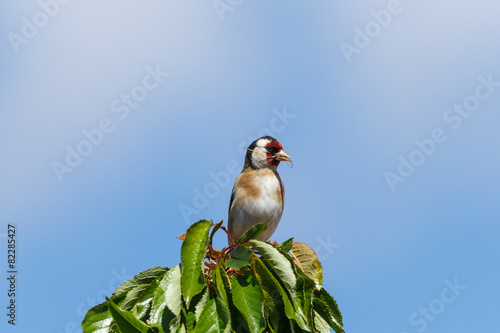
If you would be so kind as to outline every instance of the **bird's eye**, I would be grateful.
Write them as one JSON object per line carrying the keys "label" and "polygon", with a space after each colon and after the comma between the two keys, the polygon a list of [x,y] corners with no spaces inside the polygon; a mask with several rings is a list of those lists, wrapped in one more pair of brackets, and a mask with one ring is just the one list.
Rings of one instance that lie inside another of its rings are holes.
{"label": "bird's eye", "polygon": [[268,152],[272,155],[275,155],[278,151],[278,149],[274,147],[270,146],[267,146],[265,147],[267,151]]}

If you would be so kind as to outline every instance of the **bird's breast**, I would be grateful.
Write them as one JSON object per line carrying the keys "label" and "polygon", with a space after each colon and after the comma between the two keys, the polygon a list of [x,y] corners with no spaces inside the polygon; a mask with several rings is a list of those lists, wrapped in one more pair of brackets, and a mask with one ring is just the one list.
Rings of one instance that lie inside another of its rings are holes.
{"label": "bird's breast", "polygon": [[269,204],[274,201],[281,204],[282,200],[282,185],[278,176],[272,170],[253,170],[250,172],[244,172],[240,174],[235,183],[234,189],[240,193],[235,193],[239,198],[247,200],[253,200],[264,201]]}
{"label": "bird's breast", "polygon": [[279,220],[283,211],[283,200],[282,185],[278,176],[272,170],[255,170],[255,171],[241,174],[236,181],[234,188],[234,199],[232,207],[232,212],[235,219],[251,224],[263,222],[266,220]]}

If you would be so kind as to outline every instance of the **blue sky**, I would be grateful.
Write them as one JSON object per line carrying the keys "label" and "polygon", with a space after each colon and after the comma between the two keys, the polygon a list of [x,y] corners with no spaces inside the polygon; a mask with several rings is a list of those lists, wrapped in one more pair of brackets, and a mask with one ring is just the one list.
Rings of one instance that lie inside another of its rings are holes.
{"label": "blue sky", "polygon": [[[485,0],[456,2],[423,0],[354,1],[302,3],[234,1],[216,9],[214,2],[68,1],[45,0],[1,4],[0,85],[0,244],[6,258],[6,225],[16,224],[18,243],[17,327],[8,326],[5,314],[0,324],[2,332],[77,332],[85,311],[131,276],[154,265],[173,266],[179,262],[180,242],[174,238],[199,219],[225,220],[232,184],[243,163],[241,148],[262,134],[273,134],[295,160],[293,169],[284,164],[278,168],[286,186],[285,214],[273,238],[281,242],[291,236],[316,248],[325,269],[325,286],[336,298],[344,316],[345,330],[350,333],[497,332],[496,319],[499,307],[499,202],[500,46],[498,39],[500,4]],[[7,307],[7,281],[3,276],[0,284],[2,308]],[[216,244],[222,248],[226,238],[221,234]]]}

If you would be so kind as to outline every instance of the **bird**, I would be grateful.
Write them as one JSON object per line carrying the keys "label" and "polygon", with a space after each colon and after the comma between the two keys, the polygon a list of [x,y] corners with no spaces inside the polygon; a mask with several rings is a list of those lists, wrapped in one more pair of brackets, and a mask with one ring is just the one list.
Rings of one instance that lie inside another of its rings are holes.
{"label": "bird", "polygon": [[277,169],[281,161],[292,162],[292,157],[285,152],[280,142],[271,136],[264,136],[255,140],[247,149],[243,169],[235,181],[231,195],[228,213],[228,243],[232,246],[232,240],[236,241],[243,233],[255,225],[268,221],[266,230],[258,236],[258,240],[267,241],[275,231],[281,219],[284,206],[284,186]]}

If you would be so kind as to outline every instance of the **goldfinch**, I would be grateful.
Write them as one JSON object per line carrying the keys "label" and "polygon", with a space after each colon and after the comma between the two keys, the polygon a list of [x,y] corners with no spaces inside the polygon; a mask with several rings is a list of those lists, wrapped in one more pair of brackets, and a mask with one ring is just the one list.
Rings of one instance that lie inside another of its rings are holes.
{"label": "goldfinch", "polygon": [[[284,187],[280,176],[277,171],[280,161],[292,161],[291,156],[284,152],[282,145],[274,138],[270,136],[264,136],[254,141],[247,149],[244,167],[234,184],[229,206],[228,219],[228,231],[235,243],[243,233],[256,224],[268,221],[267,228],[257,239],[267,241],[275,231],[282,216],[284,205]],[[228,235],[228,243],[232,244],[231,239]]]}

